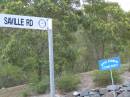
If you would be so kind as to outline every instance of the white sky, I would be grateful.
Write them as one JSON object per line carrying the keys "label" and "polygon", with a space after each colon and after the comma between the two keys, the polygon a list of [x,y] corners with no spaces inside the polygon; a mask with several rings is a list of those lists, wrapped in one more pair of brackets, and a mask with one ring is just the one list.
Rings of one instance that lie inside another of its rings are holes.
{"label": "white sky", "polygon": [[105,0],[107,1],[118,2],[121,7],[122,8],[126,11],[130,11],[130,0]]}

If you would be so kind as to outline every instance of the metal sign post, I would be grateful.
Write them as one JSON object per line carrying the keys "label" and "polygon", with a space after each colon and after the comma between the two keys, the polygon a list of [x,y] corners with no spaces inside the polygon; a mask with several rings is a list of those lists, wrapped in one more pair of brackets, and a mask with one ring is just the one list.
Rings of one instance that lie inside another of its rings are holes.
{"label": "metal sign post", "polygon": [[55,89],[54,76],[54,64],[53,51],[53,34],[52,30],[48,30],[48,35],[49,49],[49,59],[50,67],[49,65],[50,69],[50,91],[51,91],[50,95],[51,97],[55,97]]}
{"label": "metal sign post", "polygon": [[8,27],[15,28],[30,29],[35,29],[44,30],[48,31],[48,43],[49,47],[48,45],[49,49],[49,62],[50,66],[49,64],[50,72],[50,95],[51,97],[55,97],[55,89],[54,74],[54,63],[53,48],[53,39],[52,24],[52,19],[48,18],[37,17],[29,16],[12,15],[10,15],[12,14],[0,14],[0,27]]}
{"label": "metal sign post", "polygon": [[114,80],[112,70],[110,70],[111,77],[112,85],[114,85]]}
{"label": "metal sign post", "polygon": [[[113,76],[112,69],[110,69],[111,78],[112,84],[113,87],[114,85],[114,80]],[[113,93],[114,97],[116,97],[116,94],[114,90]]]}
{"label": "metal sign post", "polygon": [[[99,69],[102,70],[110,70],[110,74],[112,83],[112,86],[114,86],[114,80],[113,76],[112,69],[116,69],[120,68],[120,63],[121,65],[120,60],[120,58],[118,57],[113,57],[115,58],[105,59],[99,60]],[[114,90],[113,93],[114,97],[116,97],[116,94]]]}

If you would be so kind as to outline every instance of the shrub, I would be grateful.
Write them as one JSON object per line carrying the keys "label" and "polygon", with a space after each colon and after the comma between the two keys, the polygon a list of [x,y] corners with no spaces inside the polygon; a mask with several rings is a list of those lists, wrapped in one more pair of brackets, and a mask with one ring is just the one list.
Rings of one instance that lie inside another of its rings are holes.
{"label": "shrub", "polygon": [[20,68],[16,66],[14,66],[10,64],[8,64],[0,66],[0,88],[5,87],[10,87],[15,86],[21,84],[22,84],[26,81],[25,80],[24,76],[22,76],[23,72],[22,72],[21,68]]}
{"label": "shrub", "polygon": [[23,92],[22,95],[22,97],[28,97],[30,95],[26,92]]}
{"label": "shrub", "polygon": [[[111,84],[112,82],[111,83],[111,78],[110,71],[94,71],[93,76],[93,81],[94,81],[96,86],[106,86]],[[120,83],[121,83],[121,79],[118,72],[117,71],[113,71],[113,76],[114,82],[115,84]]]}
{"label": "shrub", "polygon": [[76,89],[78,85],[80,82],[80,80],[78,76],[75,76],[70,74],[66,75],[68,74],[64,74],[59,80],[58,78],[57,85],[58,89],[62,92],[69,92]]}
{"label": "shrub", "polygon": [[129,63],[127,68],[130,73],[130,63]]}
{"label": "shrub", "polygon": [[33,91],[38,94],[42,94],[46,92],[48,90],[49,86],[49,79],[47,78],[43,79],[42,81],[33,83],[31,84],[32,90]]}
{"label": "shrub", "polygon": [[25,90],[21,92],[21,96],[19,97],[30,97],[31,95],[31,90],[29,86],[28,85],[23,89]]}
{"label": "shrub", "polygon": [[5,88],[10,87],[17,86],[15,85],[20,85],[24,83],[24,81],[20,79],[17,79],[11,76],[0,76],[0,88],[5,87]]}
{"label": "shrub", "polygon": [[128,64],[121,64],[121,68],[119,70],[120,73],[123,73],[130,70],[130,65]]}

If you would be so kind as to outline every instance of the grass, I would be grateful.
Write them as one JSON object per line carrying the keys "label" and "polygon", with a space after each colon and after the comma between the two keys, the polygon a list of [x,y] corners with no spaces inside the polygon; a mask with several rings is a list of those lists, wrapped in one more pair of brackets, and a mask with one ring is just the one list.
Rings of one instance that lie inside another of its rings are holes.
{"label": "grass", "polygon": [[119,69],[119,73],[121,73],[121,74],[127,71],[129,71],[129,64],[121,64],[121,68]]}

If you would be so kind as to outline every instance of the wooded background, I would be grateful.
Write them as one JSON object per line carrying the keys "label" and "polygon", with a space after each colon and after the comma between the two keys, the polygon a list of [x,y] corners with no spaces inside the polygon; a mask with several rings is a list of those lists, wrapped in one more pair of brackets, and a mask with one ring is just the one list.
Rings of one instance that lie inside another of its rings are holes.
{"label": "wooded background", "polygon": [[[129,63],[130,57],[130,12],[124,12],[117,3],[109,3],[102,0],[88,0],[88,4],[84,6],[84,10],[77,10],[72,8],[72,4],[73,0],[59,0],[61,1],[53,0],[34,0],[33,2],[29,0],[7,0],[0,3],[0,13],[4,13],[11,14],[32,16],[43,17],[49,17],[53,19],[53,24],[54,52],[54,56],[55,72],[56,76],[60,77],[64,72],[75,73],[86,72],[91,70],[98,69],[98,60],[104,58],[108,58],[118,56],[120,56],[122,63]],[[47,33],[43,31],[35,30],[28,30],[8,28],[0,28],[0,87],[7,87],[25,83],[31,82],[35,80],[39,80],[39,81],[43,79],[47,76],[49,76],[49,67],[48,44]],[[10,84],[4,84],[9,83]]]}

